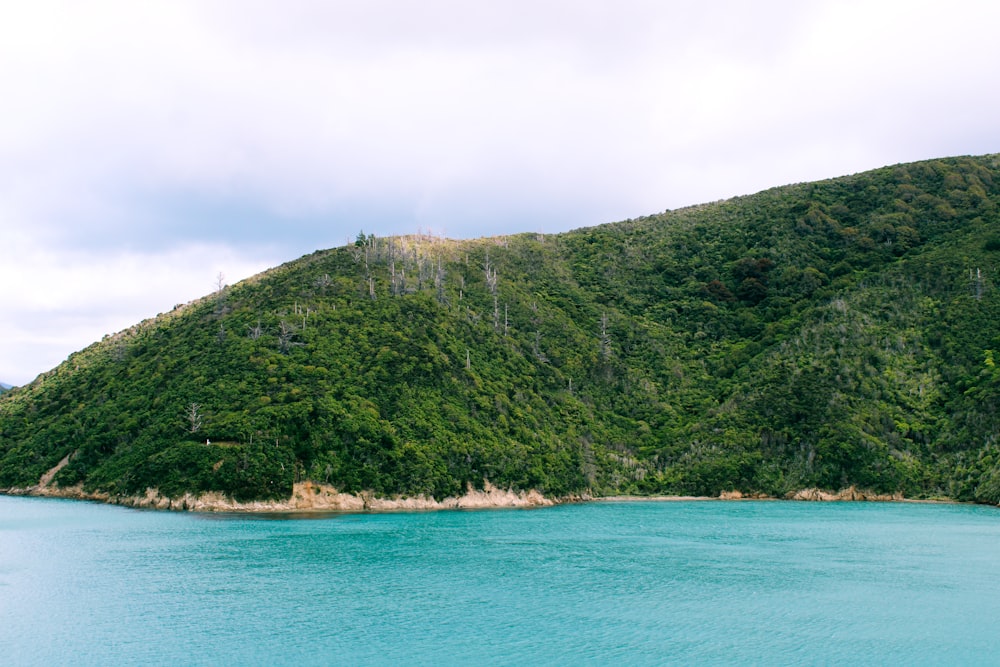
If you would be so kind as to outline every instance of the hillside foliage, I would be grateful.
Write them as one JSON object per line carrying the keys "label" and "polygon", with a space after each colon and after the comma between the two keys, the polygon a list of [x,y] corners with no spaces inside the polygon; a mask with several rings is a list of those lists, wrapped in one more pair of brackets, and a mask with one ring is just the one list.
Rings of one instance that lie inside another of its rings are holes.
{"label": "hillside foliage", "polygon": [[0,398],[0,488],[27,488],[69,454],[54,483],[129,496],[155,487],[166,495],[215,490],[241,500],[288,497],[295,480],[329,483],[344,491],[446,497],[486,483],[548,494],[715,494],[730,489],[777,496],[808,486],[834,490],[852,485],[878,492],[1000,503],[1000,274],[1000,156],[936,160],[887,168],[555,235],[529,234],[461,241],[419,236],[383,238],[361,233],[354,245],[316,252],[109,337],[73,355],[60,366]]}

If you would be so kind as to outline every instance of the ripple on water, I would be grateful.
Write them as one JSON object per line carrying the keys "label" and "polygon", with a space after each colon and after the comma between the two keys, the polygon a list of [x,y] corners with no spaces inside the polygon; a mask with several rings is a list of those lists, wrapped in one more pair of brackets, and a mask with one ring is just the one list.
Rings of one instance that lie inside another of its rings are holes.
{"label": "ripple on water", "polygon": [[585,504],[534,510],[333,515],[304,519],[172,514],[45,499],[0,498],[0,641],[11,664],[330,664],[520,664],[809,663],[984,663],[1000,652],[993,621],[1000,613],[1000,512],[971,506],[858,503],[696,502]]}

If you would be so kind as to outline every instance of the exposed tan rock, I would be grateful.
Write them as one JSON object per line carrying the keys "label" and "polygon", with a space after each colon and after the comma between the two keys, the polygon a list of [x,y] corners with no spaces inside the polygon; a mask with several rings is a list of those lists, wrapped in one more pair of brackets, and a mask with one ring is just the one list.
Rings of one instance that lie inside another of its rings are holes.
{"label": "exposed tan rock", "polygon": [[[294,484],[291,497],[286,500],[240,502],[217,492],[190,494],[172,498],[161,495],[157,489],[147,489],[144,494],[135,496],[112,496],[103,492],[85,492],[81,486],[65,487],[53,486],[52,481],[58,471],[70,461],[69,455],[43,475],[38,484],[32,487],[6,489],[1,492],[11,495],[45,496],[97,501],[142,508],[203,512],[300,512],[341,511],[346,512],[535,507],[550,506],[558,503],[596,500],[589,495],[576,495],[558,499],[547,498],[536,490],[518,491],[499,489],[486,480],[481,491],[469,485],[464,495],[437,500],[424,495],[381,498],[367,492],[356,494],[343,493],[332,486],[309,481]],[[786,499],[804,501],[904,501],[902,494],[880,494],[850,486],[835,493],[816,488],[801,489],[786,495]],[[707,497],[675,496],[617,496],[596,498],[603,501],[646,501],[711,500]],[[719,500],[766,499],[764,494],[746,494],[734,489],[720,493]]]}
{"label": "exposed tan rock", "polygon": [[[502,490],[485,481],[483,490],[477,490],[470,485],[465,495],[438,500],[422,495],[406,497],[380,498],[366,492],[357,495],[342,493],[332,486],[308,481],[294,484],[291,497],[286,500],[256,501],[241,502],[219,493],[209,492],[171,497],[163,496],[157,489],[149,488],[144,494],[135,496],[111,496],[105,493],[87,493],[79,486],[58,488],[47,483],[24,489],[9,489],[5,492],[14,495],[35,495],[99,501],[133,507],[167,510],[203,512],[231,512],[392,511],[550,506],[557,502],[534,490],[524,491]],[[583,496],[563,499],[569,501],[589,499]]]}
{"label": "exposed tan rock", "polygon": [[38,486],[39,489],[43,489],[48,487],[54,477],[61,469],[67,465],[70,460],[71,456],[68,454],[55,466],[41,476]]}
{"label": "exposed tan rock", "polygon": [[791,500],[814,501],[900,501],[905,499],[901,493],[889,494],[880,494],[869,491],[859,490],[853,485],[835,493],[831,493],[815,488],[802,489],[787,495],[786,498]]}

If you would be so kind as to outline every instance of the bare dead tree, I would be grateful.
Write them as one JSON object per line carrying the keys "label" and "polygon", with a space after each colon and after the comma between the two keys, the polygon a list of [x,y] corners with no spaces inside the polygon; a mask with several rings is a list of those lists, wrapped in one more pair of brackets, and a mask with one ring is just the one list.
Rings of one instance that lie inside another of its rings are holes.
{"label": "bare dead tree", "polygon": [[387,256],[390,263],[394,264],[395,259],[396,255],[396,242],[394,237],[389,237],[387,247]]}
{"label": "bare dead tree", "polygon": [[600,342],[600,353],[602,361],[607,362],[611,359],[611,339],[608,330],[608,317],[606,312],[602,312],[600,327],[601,325]]}
{"label": "bare dead tree", "polygon": [[487,251],[485,254],[484,262],[483,266],[485,275],[485,282],[488,287],[492,292],[492,278],[494,270],[490,262],[489,252]]}
{"label": "bare dead tree", "polygon": [[278,338],[279,350],[282,354],[287,354],[291,347],[302,345],[304,343],[293,341],[296,331],[294,325],[290,324],[283,319],[279,324]]}
{"label": "bare dead tree", "polygon": [[193,434],[198,432],[201,428],[202,424],[202,416],[200,410],[200,405],[195,402],[191,402],[187,408],[185,414],[189,424],[189,432]]}
{"label": "bare dead tree", "polygon": [[494,267],[491,274],[490,269],[487,269],[487,275],[486,279],[487,285],[490,291],[494,295],[496,295],[498,283],[498,276],[496,268]]}
{"label": "bare dead tree", "polygon": [[445,273],[440,256],[438,259],[437,268],[435,276],[435,286],[439,303],[445,303],[445,298],[444,286],[445,278]]}
{"label": "bare dead tree", "polygon": [[973,277],[973,270],[970,268],[970,280],[973,285],[973,295],[976,300],[981,300],[983,293],[983,282],[980,268],[976,268]]}
{"label": "bare dead tree", "polygon": [[536,330],[534,334],[533,349],[533,353],[536,358],[543,363],[548,362],[547,358],[541,350],[541,333]]}
{"label": "bare dead tree", "polygon": [[258,319],[257,325],[253,326],[248,326],[248,337],[254,340],[258,340],[263,332],[261,321]]}
{"label": "bare dead tree", "polygon": [[215,293],[216,298],[215,309],[215,315],[218,316],[224,315],[228,310],[225,303],[226,297],[226,286],[224,274],[220,271],[217,275],[215,283],[216,288]]}

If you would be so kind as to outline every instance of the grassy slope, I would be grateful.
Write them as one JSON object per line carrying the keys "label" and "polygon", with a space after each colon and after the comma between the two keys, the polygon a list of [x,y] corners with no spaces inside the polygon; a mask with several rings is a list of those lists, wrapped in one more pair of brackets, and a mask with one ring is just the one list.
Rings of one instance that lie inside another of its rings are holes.
{"label": "grassy slope", "polygon": [[992,352],[1000,349],[998,292],[1000,165],[991,155],[906,165],[553,236],[524,235],[462,242],[422,238],[368,239],[363,245],[317,252],[89,347],[32,384],[0,399],[0,488],[30,485],[68,453],[74,455],[55,482],[127,494],[158,486],[164,494],[216,489],[242,499],[287,496],[296,478],[329,482],[344,490],[445,496],[484,482],[561,494],[589,489],[599,493],[715,493],[730,488],[778,495],[807,485],[833,489],[854,484],[877,491],[998,501],[997,411],[1000,382]]}

